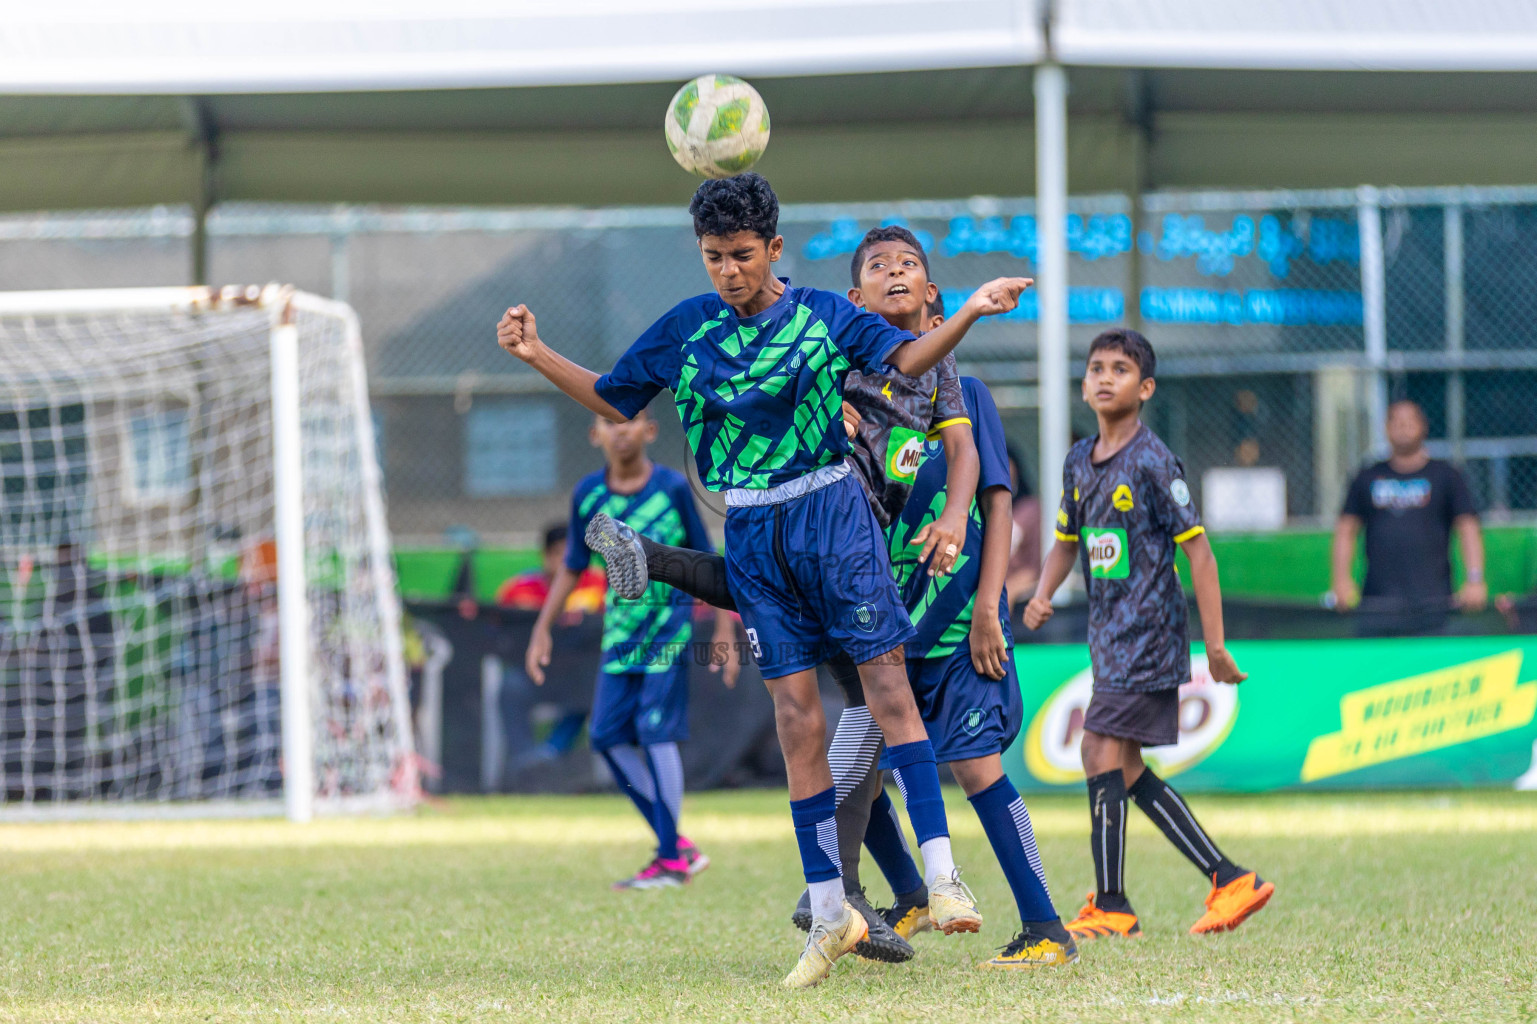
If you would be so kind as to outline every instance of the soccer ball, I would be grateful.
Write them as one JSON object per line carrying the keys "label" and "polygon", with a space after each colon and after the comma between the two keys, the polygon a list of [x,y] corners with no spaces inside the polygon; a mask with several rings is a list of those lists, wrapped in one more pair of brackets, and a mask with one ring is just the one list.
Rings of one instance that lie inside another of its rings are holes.
{"label": "soccer ball", "polygon": [[761,157],[768,143],[770,131],[769,116],[760,94],[749,84],[731,75],[713,74],[700,76],[684,85],[671,100],[665,120],[665,136],[673,157],[684,169],[701,177],[724,178],[745,171]]}

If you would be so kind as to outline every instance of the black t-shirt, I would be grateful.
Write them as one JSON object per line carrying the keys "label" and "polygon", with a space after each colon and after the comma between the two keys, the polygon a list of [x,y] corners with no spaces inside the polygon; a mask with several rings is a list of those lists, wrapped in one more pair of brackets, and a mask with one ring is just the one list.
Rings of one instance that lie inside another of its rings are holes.
{"label": "black t-shirt", "polygon": [[1393,598],[1406,607],[1445,607],[1452,590],[1449,551],[1450,534],[1454,518],[1477,511],[1463,475],[1448,462],[1432,459],[1416,473],[1397,473],[1386,460],[1362,470],[1352,482],[1342,512],[1360,518],[1364,524],[1367,571],[1362,593],[1364,598]]}

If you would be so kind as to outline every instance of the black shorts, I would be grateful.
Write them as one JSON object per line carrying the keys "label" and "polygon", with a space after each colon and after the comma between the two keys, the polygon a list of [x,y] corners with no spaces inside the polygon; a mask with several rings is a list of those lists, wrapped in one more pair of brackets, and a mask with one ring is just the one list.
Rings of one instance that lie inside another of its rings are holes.
{"label": "black shorts", "polygon": [[1084,715],[1083,729],[1105,736],[1138,741],[1146,746],[1162,746],[1177,743],[1179,727],[1179,688],[1144,693],[1096,689]]}

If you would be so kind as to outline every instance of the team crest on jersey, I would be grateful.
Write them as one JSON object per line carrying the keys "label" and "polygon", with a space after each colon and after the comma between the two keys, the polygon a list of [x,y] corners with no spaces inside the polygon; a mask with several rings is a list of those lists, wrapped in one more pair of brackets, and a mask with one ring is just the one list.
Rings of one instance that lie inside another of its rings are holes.
{"label": "team crest on jersey", "polygon": [[877,624],[877,613],[874,605],[869,602],[863,602],[855,608],[853,614],[853,625],[858,629],[865,632],[872,632]]}
{"label": "team crest on jersey", "polygon": [[1175,478],[1170,485],[1170,492],[1176,504],[1183,508],[1189,505],[1191,498],[1187,483],[1182,479]]}
{"label": "team crest on jersey", "polygon": [[1134,502],[1131,490],[1128,485],[1123,483],[1116,488],[1112,495],[1112,505],[1121,512],[1130,512],[1134,507]]}
{"label": "team crest on jersey", "polygon": [[982,709],[973,707],[967,710],[964,714],[962,721],[962,728],[968,735],[976,736],[985,722],[986,714]]}

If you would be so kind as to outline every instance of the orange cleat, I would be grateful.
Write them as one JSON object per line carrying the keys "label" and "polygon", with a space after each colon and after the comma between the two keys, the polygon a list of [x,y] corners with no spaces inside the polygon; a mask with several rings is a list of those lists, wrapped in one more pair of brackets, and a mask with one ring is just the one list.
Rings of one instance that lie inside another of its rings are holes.
{"label": "orange cleat", "polygon": [[1222,886],[1217,886],[1213,875],[1213,889],[1205,900],[1206,911],[1190,930],[1191,935],[1234,930],[1252,914],[1264,907],[1273,894],[1275,887],[1273,883],[1264,881],[1253,872],[1249,872]]}
{"label": "orange cleat", "polygon": [[1095,905],[1096,894],[1090,893],[1087,897],[1087,902],[1074,919],[1066,925],[1068,932],[1079,941],[1104,937],[1140,937],[1142,933],[1137,915],[1131,912],[1106,911]]}

